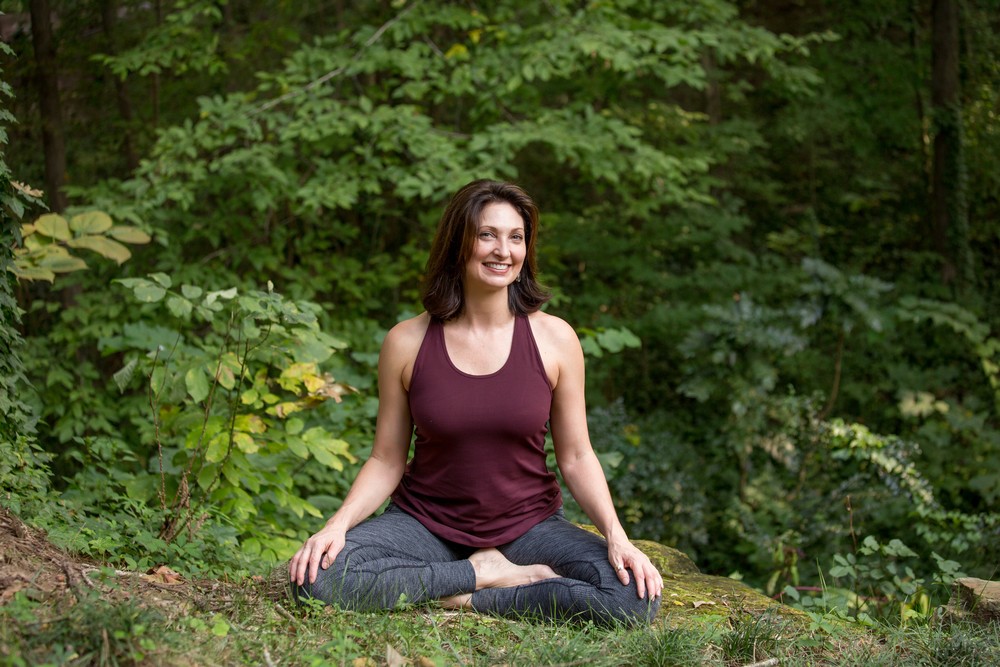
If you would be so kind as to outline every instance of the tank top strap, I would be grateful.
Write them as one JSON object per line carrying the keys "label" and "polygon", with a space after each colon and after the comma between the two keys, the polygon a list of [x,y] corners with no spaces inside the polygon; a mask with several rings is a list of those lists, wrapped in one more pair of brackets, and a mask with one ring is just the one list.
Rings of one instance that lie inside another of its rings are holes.
{"label": "tank top strap", "polygon": [[417,376],[428,363],[434,364],[437,359],[447,358],[447,354],[444,340],[442,323],[438,319],[431,317],[416,357],[411,375],[411,385],[412,378]]}
{"label": "tank top strap", "polygon": [[517,316],[516,321],[514,339],[511,352],[512,356],[517,352],[518,358],[523,367],[528,367],[541,375],[547,385],[550,384],[533,332],[528,316]]}

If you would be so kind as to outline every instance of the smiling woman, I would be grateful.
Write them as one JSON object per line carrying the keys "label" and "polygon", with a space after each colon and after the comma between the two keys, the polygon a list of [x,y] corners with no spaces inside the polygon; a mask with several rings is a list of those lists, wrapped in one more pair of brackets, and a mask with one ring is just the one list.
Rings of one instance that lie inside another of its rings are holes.
{"label": "smiling woman", "polygon": [[[372,453],[337,513],[293,557],[289,571],[299,597],[312,597],[354,609],[390,609],[401,602],[439,601],[444,605],[509,616],[592,620],[599,623],[650,622],[659,608],[663,579],[648,558],[630,543],[616,515],[602,469],[591,447],[586,420],[583,352],[574,330],[563,320],[539,311],[549,295],[536,281],[535,248],[539,212],[530,197],[514,184],[477,180],[458,191],[443,214],[428,262],[423,314],[395,325],[385,338],[379,362],[379,409]],[[557,463],[572,494],[606,539],[584,531],[563,518],[560,485],[546,465],[545,438],[551,429]],[[381,516],[364,521],[390,496],[392,502]],[[406,462],[411,439],[415,441],[413,460]]]}
{"label": "smiling woman", "polygon": [[444,213],[432,246],[425,279],[424,306],[432,316],[445,320],[450,320],[460,315],[465,303],[463,291],[465,276],[455,268],[467,265],[491,235],[496,239],[498,230],[489,226],[493,224],[511,225],[505,231],[518,231],[521,238],[521,265],[515,272],[516,282],[508,291],[510,311],[519,315],[526,315],[537,310],[549,297],[548,292],[537,283],[536,274],[535,243],[538,225],[538,210],[533,200],[520,188],[513,184],[483,180],[470,183],[455,194]]}

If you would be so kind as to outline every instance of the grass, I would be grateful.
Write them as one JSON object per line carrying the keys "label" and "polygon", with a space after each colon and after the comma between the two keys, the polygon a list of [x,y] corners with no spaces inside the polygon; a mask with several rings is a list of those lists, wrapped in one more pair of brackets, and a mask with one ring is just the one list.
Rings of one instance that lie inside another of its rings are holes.
{"label": "grass", "polygon": [[344,612],[322,607],[292,608],[264,597],[256,586],[211,584],[181,595],[162,587],[152,596],[148,588],[115,581],[92,589],[75,589],[66,595],[34,599],[29,588],[15,593],[0,609],[0,664],[11,665],[321,665],[375,666],[380,665],[502,665],[687,666],[740,667],[776,658],[782,667],[827,665],[953,667],[1000,664],[1000,628],[965,625],[864,629],[846,625],[842,632],[792,630],[780,619],[741,612],[674,626],[670,615],[654,628],[604,630],[591,625],[540,624],[418,607],[389,614]]}
{"label": "grass", "polygon": [[655,627],[602,629],[588,624],[558,624],[502,619],[417,605],[391,613],[344,612],[316,604],[298,608],[281,595],[284,570],[269,580],[187,581],[104,568],[75,558],[49,544],[41,535],[0,511],[0,665],[264,665],[268,667],[343,665],[351,667],[400,666],[489,665],[741,667],[766,664],[784,667],[868,666],[885,667],[974,667],[1000,664],[1000,626],[981,627],[957,622],[950,625],[869,626],[815,613],[774,613],[777,608],[748,605],[743,597],[720,595],[718,603],[700,608],[690,604],[665,604]]}

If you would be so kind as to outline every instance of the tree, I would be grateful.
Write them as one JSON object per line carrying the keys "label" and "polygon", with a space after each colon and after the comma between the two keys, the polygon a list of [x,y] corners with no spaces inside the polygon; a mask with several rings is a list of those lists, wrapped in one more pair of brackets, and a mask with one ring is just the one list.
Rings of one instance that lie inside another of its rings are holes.
{"label": "tree", "polygon": [[48,204],[51,210],[61,212],[66,208],[66,198],[63,189],[66,171],[66,151],[59,88],[59,73],[56,61],[56,50],[53,32],[51,13],[48,0],[30,0],[30,9],[32,24],[32,37],[35,55],[36,77],[42,125],[42,131],[45,160],[45,177]]}
{"label": "tree", "polygon": [[932,224],[935,248],[942,258],[942,277],[946,283],[957,283],[960,292],[964,292],[974,284],[972,252],[969,247],[968,206],[966,191],[967,178],[963,144],[963,121],[959,77],[959,0],[933,0],[932,7],[933,42],[932,95],[933,114],[935,127],[932,190]]}

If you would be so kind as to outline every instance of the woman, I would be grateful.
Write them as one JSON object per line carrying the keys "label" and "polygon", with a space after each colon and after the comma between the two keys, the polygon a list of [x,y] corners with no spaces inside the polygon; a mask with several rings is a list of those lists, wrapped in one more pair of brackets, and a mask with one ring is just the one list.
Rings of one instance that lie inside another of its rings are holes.
{"label": "woman", "polygon": [[[441,219],[428,262],[423,314],[396,325],[385,337],[379,361],[379,406],[373,450],[337,513],[291,558],[290,576],[300,597],[314,597],[352,609],[388,609],[403,601],[440,600],[445,606],[510,616],[589,619],[599,623],[650,622],[658,609],[663,580],[647,557],[630,543],[616,515],[603,471],[589,441],[584,400],[584,359],[577,335],[567,323],[538,309],[549,297],[536,281],[535,244],[538,228],[537,206],[525,192],[513,184],[482,180],[470,183],[455,194]],[[545,464],[544,438],[550,428],[557,462],[569,490],[606,540],[579,528],[562,517],[560,485]],[[392,501],[382,515],[364,522],[389,496]],[[416,437],[413,460],[406,465],[412,435]]]}

